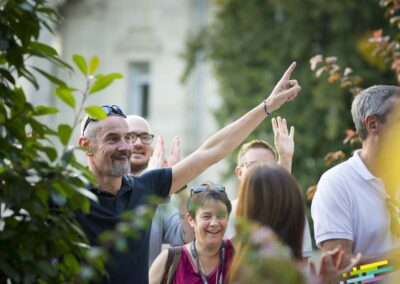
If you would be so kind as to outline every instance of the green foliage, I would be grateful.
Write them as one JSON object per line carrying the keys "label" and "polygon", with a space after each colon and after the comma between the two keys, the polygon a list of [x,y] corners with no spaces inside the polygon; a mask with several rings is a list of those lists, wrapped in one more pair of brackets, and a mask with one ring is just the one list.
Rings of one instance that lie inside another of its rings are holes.
{"label": "green foliage", "polygon": [[78,67],[81,72],[86,76],[87,74],[87,64],[85,60],[82,56],[78,55],[74,55],[73,58],[73,60]]}
{"label": "green foliage", "polygon": [[[104,272],[105,248],[89,249],[86,237],[75,220],[74,212],[78,210],[88,213],[90,206],[89,199],[95,199],[94,195],[85,189],[88,183],[96,184],[94,178],[86,167],[77,162],[74,155],[75,148],[68,147],[73,129],[78,125],[90,87],[98,91],[108,86],[114,79],[121,78],[120,74],[98,75],[92,77],[99,64],[98,56],[90,60],[88,73],[86,60],[80,56],[74,56],[75,63],[86,77],[87,90],[81,91],[69,86],[60,79],[39,68],[26,63],[27,58],[40,57],[68,70],[72,70],[71,66],[60,59],[55,49],[38,41],[41,30],[45,28],[51,31],[52,24],[59,21],[58,12],[47,4],[46,0],[10,0],[0,14],[0,196],[0,283],[5,283],[7,279],[13,283],[84,283]],[[27,101],[24,90],[16,82],[22,78],[27,79],[35,88],[40,89],[35,73],[43,76],[56,86],[55,93],[65,104],[75,112],[75,120],[72,125],[60,124],[56,131],[41,123],[38,119],[41,116],[57,114],[58,109],[47,106],[34,106]],[[94,117],[98,119],[106,117],[104,111],[100,108],[101,113],[96,112]],[[58,148],[54,138],[59,139],[62,150],[57,152]],[[76,98],[80,99],[78,104]]]}
{"label": "green foliage", "polygon": [[92,94],[101,90],[105,88],[113,82],[113,80],[117,79],[122,78],[122,75],[121,74],[113,73],[115,74],[103,75],[98,75],[96,76],[96,80],[91,88],[90,87],[89,93]]}
{"label": "green foliage", "polygon": [[[274,114],[287,118],[289,125],[294,125],[296,129],[295,142],[296,148],[293,166],[293,172],[303,188],[316,183],[320,174],[326,170],[323,158],[327,152],[335,151],[343,148],[344,129],[353,128],[349,110],[352,97],[350,92],[337,88],[338,82],[328,84],[316,78],[309,70],[309,59],[315,54],[332,55],[339,56],[341,65],[352,66],[363,79],[362,86],[368,86],[378,83],[394,83],[389,74],[371,67],[369,61],[365,59],[357,47],[360,40],[364,39],[374,28],[387,26],[377,0],[363,2],[362,9],[358,0],[338,1],[307,0],[303,1],[281,0],[251,0],[247,1],[233,0],[218,1],[219,9],[214,21],[201,32],[198,37],[191,37],[188,43],[189,48],[184,56],[188,64],[188,70],[193,67],[195,55],[202,50],[212,62],[220,85],[220,93],[223,106],[214,114],[220,125],[225,125],[262,101],[267,96],[286,68],[294,60],[299,64],[292,77],[299,81],[302,91],[295,101],[286,104]],[[268,120],[256,130],[249,139],[260,138],[272,142],[272,129]],[[232,168],[227,171],[227,175],[232,175],[235,157],[231,155]]]}
{"label": "green foliage", "polygon": [[[399,51],[400,41],[399,33],[400,25],[400,19],[398,15],[400,4],[395,0],[386,0],[378,2],[382,7],[387,20],[390,24],[391,29],[385,29],[385,36],[381,27],[358,42],[357,49],[366,61],[370,63],[370,68],[375,68],[381,71],[392,70],[398,85],[400,81],[400,55]],[[361,86],[362,78],[353,74],[353,69],[349,67],[341,67],[337,62],[337,57],[330,57],[324,58],[320,53],[310,58],[311,70],[315,71],[317,78],[326,73],[329,83],[337,81],[341,89],[347,89],[355,96],[362,90]],[[338,151],[327,153],[325,157],[326,164],[330,165],[334,162],[343,160],[348,157],[355,148],[359,148],[361,144],[361,140],[358,133],[350,129],[346,129],[346,137],[342,142],[347,146]],[[316,190],[316,186],[311,186],[307,192],[308,199],[311,200]],[[388,170],[384,170],[381,176],[385,176],[384,180],[395,180],[387,175]],[[386,190],[391,192],[391,188],[397,187],[387,185]],[[397,231],[395,222],[391,222],[395,227],[391,231]],[[381,167],[386,168],[386,164],[384,161]],[[397,214],[397,211],[391,213]]]}
{"label": "green foliage", "polygon": [[280,242],[273,231],[269,228],[265,227],[261,227],[244,219],[238,219],[237,226],[237,234],[235,237],[238,249],[230,269],[230,283],[247,283],[251,284],[262,283],[298,283],[307,283],[305,274],[301,270],[297,264],[293,261],[289,248]]}

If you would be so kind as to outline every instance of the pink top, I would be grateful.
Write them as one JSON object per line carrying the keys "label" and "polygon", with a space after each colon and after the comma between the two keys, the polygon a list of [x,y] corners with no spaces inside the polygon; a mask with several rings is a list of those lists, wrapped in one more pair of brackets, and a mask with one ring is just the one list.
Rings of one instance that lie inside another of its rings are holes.
{"label": "pink top", "polygon": [[[190,255],[190,253],[186,248],[186,246],[182,246],[182,251],[179,263],[174,277],[172,283],[175,284],[185,284],[189,283],[194,284],[203,284],[203,280],[198,272],[197,265],[193,261]],[[224,267],[223,276],[223,282],[226,283],[227,273],[229,270],[232,259],[234,255],[234,248],[229,240],[224,240],[226,245],[225,254],[226,262]],[[212,284],[217,283],[220,273],[220,265],[218,264],[211,274],[207,275],[208,283]]]}

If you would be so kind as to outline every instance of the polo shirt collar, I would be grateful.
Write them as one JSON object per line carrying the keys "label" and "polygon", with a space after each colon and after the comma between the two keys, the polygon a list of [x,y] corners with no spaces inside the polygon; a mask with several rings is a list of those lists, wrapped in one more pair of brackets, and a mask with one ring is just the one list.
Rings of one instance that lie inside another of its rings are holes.
{"label": "polo shirt collar", "polygon": [[380,180],[380,179],[373,175],[368,169],[365,164],[362,160],[360,156],[360,154],[361,150],[356,150],[353,155],[352,160],[352,164],[355,169],[357,169],[357,172],[366,180],[376,180],[376,179]]}
{"label": "polo shirt collar", "polygon": [[120,189],[116,195],[106,191],[100,190],[96,188],[91,184],[89,185],[87,189],[93,193],[100,196],[115,197],[125,193],[131,190],[132,187],[130,185],[131,182],[128,176],[122,176],[122,181]]}

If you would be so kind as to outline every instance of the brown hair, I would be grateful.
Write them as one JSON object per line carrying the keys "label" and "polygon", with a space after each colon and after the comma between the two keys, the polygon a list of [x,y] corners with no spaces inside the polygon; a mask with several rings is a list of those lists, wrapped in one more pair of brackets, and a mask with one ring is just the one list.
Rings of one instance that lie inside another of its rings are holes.
{"label": "brown hair", "polygon": [[277,154],[273,147],[265,141],[261,140],[253,140],[249,142],[242,145],[238,153],[237,160],[237,165],[240,166],[243,164],[242,161],[243,156],[251,149],[265,149],[273,153],[273,154],[276,160],[277,158]]}
{"label": "brown hair", "polygon": [[273,229],[278,236],[285,244],[289,246],[295,258],[300,260],[302,257],[302,246],[303,234],[305,223],[305,205],[297,183],[290,173],[284,169],[276,165],[262,163],[252,167],[242,181],[239,188],[239,199],[237,211],[237,216],[244,217],[251,221],[256,222],[263,226],[268,226]]}
{"label": "brown hair", "polygon": [[187,212],[194,218],[196,214],[197,209],[204,206],[211,201],[221,201],[224,205],[225,203],[228,213],[228,217],[230,213],[232,208],[231,203],[226,193],[224,192],[214,190],[210,189],[206,189],[205,191],[198,193],[194,194],[189,198],[187,206]]}

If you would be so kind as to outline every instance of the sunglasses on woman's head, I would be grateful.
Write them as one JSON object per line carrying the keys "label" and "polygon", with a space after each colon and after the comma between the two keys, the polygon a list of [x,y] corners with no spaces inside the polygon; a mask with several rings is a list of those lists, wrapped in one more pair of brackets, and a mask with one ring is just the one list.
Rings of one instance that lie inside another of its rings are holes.
{"label": "sunglasses on woman's head", "polygon": [[[125,115],[120,107],[116,105],[103,105],[102,108],[108,116],[112,114],[124,117],[125,119],[126,117],[126,115]],[[89,115],[86,120],[82,131],[82,134],[83,136],[86,129],[90,122],[91,121],[96,121],[98,120],[91,117]]]}
{"label": "sunglasses on woman's head", "polygon": [[199,193],[203,192],[208,189],[217,191],[221,192],[225,192],[225,188],[224,185],[220,184],[212,184],[208,185],[199,185],[191,187],[191,192],[190,196],[193,196],[191,195]]}

